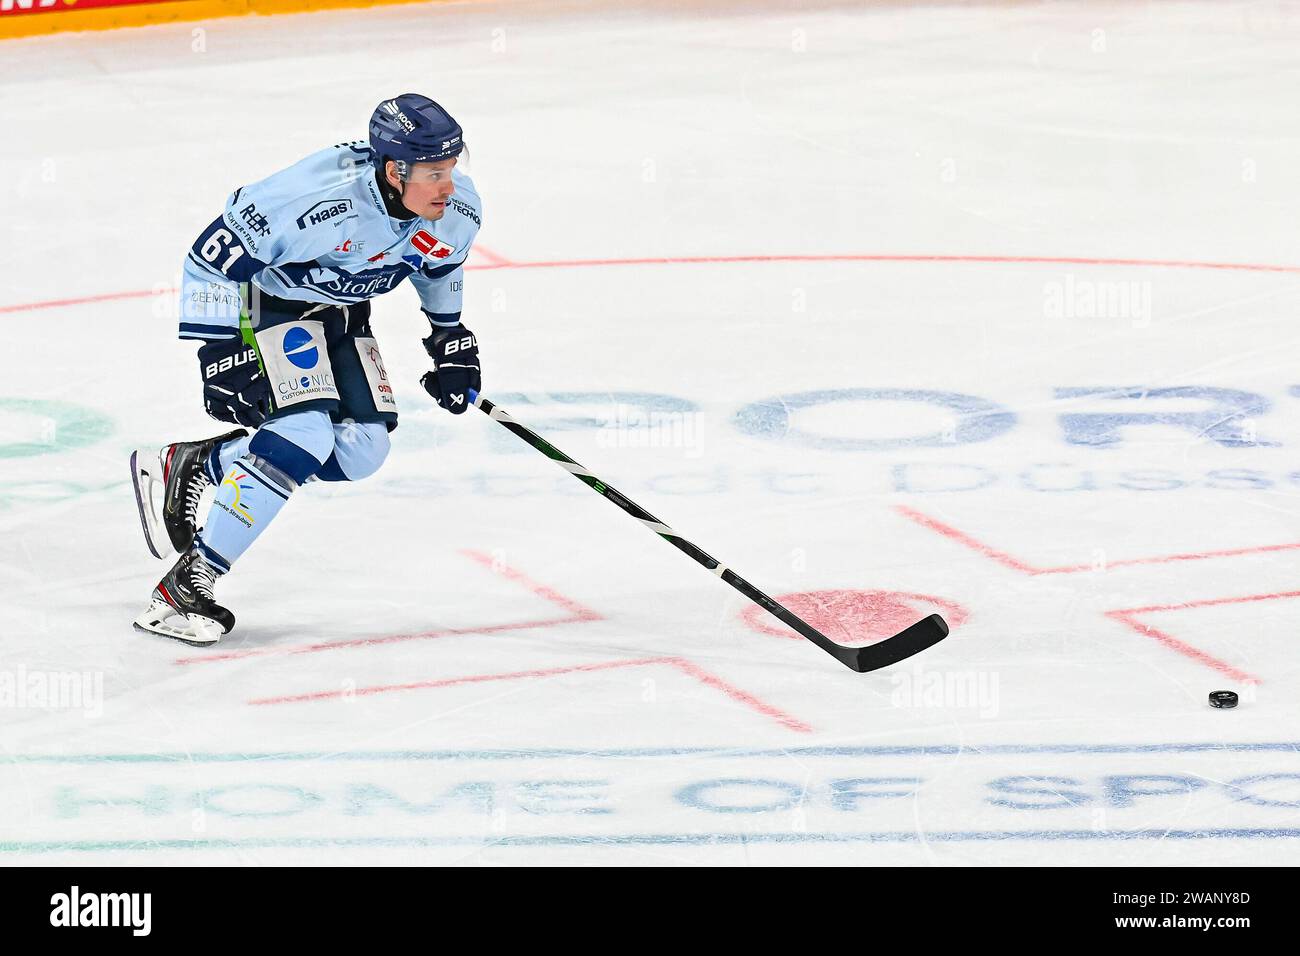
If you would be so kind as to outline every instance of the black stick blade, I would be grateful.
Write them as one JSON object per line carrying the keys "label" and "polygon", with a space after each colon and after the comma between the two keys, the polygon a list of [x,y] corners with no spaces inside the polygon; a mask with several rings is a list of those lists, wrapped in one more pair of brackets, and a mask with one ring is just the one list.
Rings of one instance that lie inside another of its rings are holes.
{"label": "black stick blade", "polygon": [[836,655],[844,663],[856,672],[862,673],[886,667],[919,653],[943,640],[949,633],[949,626],[939,614],[932,614],[885,640],[859,648],[844,648],[845,656]]}

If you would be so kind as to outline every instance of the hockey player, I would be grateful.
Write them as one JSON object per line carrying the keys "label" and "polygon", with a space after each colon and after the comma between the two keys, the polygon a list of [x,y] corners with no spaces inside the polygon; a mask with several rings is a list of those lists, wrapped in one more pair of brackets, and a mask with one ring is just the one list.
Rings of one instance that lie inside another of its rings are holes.
{"label": "hockey player", "polygon": [[[369,321],[369,300],[411,279],[432,329],[423,341],[435,367],[420,382],[440,406],[457,415],[465,411],[481,381],[476,339],[461,323],[462,267],[481,223],[481,205],[471,179],[456,167],[464,146],[461,127],[439,104],[415,93],[381,102],[370,120],[369,139],[327,148],[230,195],[224,212],[197,236],[184,262],[179,337],[201,341],[197,356],[205,406],[212,418],[242,427],[217,437],[138,450],[130,462],[145,539],[155,557],[180,556],[154,590],[149,608],[134,621],[138,628],[196,645],[214,644],[233,627],[234,615],[215,601],[214,586],[265,529],[305,481],[356,481],[375,473],[389,452],[388,432],[397,426],[397,407]],[[217,490],[201,530],[197,523],[199,499],[209,485]]]}

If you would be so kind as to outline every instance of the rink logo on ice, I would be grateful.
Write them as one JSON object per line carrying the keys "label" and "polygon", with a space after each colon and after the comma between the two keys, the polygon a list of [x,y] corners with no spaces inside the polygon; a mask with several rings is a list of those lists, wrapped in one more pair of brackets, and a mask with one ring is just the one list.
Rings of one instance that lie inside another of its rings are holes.
{"label": "rink logo on ice", "polygon": [[82,893],[77,885],[73,885],[68,893],[56,893],[51,898],[50,926],[71,928],[84,927],[130,927],[133,936],[148,936],[151,931],[151,893]]}
{"label": "rink logo on ice", "polygon": [[103,716],[103,672],[72,672],[29,670],[20,665],[17,669],[0,671],[0,709],[82,710],[84,717],[97,718]]}
{"label": "rink logo on ice", "polygon": [[1148,325],[1152,317],[1152,283],[1148,281],[1104,281],[1076,280],[1072,274],[1066,274],[1063,281],[1053,281],[1044,284],[1044,315],[1050,319],[1110,319],[1131,321],[1138,326]]}
{"label": "rink logo on ice", "polygon": [[352,211],[352,199],[331,199],[318,202],[305,211],[296,221],[299,229],[303,230],[313,226],[323,224]]}
{"label": "rink logo on ice", "polygon": [[309,370],[315,367],[319,360],[319,351],[311,334],[303,328],[296,327],[290,329],[286,334],[283,340],[283,346],[285,355],[292,364],[303,370]]}
{"label": "rink logo on ice", "polygon": [[[785,393],[747,404],[731,420],[742,434],[820,450],[886,452],[905,448],[961,446],[993,441],[1015,428],[1020,420],[1015,412],[989,399],[963,393],[909,389],[866,389],[854,388]],[[1142,428],[1180,429],[1199,440],[1209,440],[1225,447],[1269,447],[1277,442],[1259,434],[1257,422],[1272,406],[1266,396],[1243,390],[1199,385],[1183,386],[1118,385],[1054,387],[1052,397],[1064,407],[1057,417],[1066,444],[1110,448],[1145,439]],[[811,428],[820,416],[824,424],[831,408],[839,409],[840,429]],[[891,422],[887,432],[879,431],[881,419]],[[860,423],[868,434],[854,433]],[[1300,397],[1300,386],[1293,386],[1292,394]]]}
{"label": "rink logo on ice", "polygon": [[890,699],[893,708],[920,708],[974,710],[980,718],[995,718],[999,712],[999,676],[996,672],[982,671],[956,671],[927,669],[918,663],[908,671],[891,675],[891,683],[895,686]]}
{"label": "rink logo on ice", "polygon": [[445,259],[456,251],[455,247],[443,242],[421,228],[412,236],[410,242],[422,255],[437,259]]}

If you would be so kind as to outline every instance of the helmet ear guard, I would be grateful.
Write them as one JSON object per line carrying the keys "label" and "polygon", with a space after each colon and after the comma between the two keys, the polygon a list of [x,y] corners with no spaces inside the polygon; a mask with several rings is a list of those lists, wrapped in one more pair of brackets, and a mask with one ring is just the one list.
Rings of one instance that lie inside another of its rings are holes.
{"label": "helmet ear guard", "polygon": [[[409,180],[410,165],[404,161],[388,155],[377,154],[377,160],[376,165],[384,185],[389,187],[398,189]],[[397,177],[399,181],[399,187],[393,187],[388,181],[388,162],[394,163]]]}

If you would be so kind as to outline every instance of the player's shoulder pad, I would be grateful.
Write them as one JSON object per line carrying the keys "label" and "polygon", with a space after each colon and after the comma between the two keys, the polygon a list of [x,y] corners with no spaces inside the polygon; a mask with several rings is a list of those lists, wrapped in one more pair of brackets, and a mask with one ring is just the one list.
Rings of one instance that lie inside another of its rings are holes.
{"label": "player's shoulder pad", "polygon": [[[368,200],[364,190],[358,190],[357,184],[370,169],[370,150],[362,143],[345,143],[314,152],[296,163],[235,192],[227,203],[225,219],[254,254],[274,239],[281,247],[311,240],[304,234],[322,226],[333,226],[346,219],[358,216]],[[334,242],[332,231],[328,242]]]}

